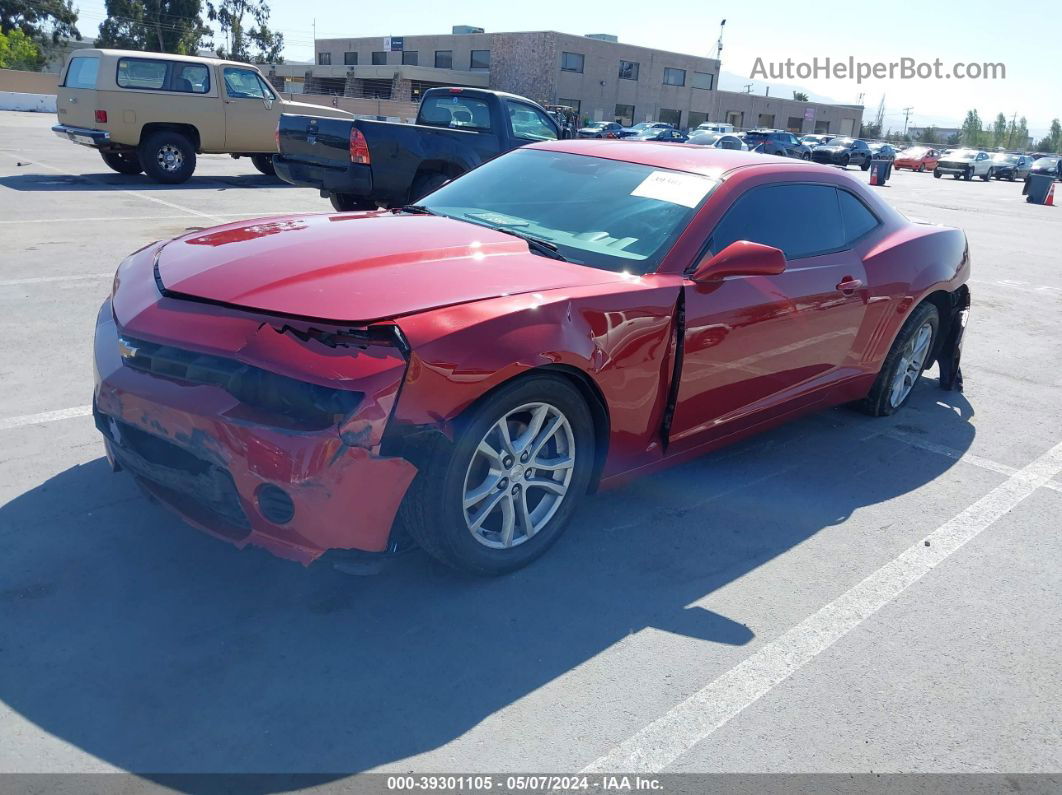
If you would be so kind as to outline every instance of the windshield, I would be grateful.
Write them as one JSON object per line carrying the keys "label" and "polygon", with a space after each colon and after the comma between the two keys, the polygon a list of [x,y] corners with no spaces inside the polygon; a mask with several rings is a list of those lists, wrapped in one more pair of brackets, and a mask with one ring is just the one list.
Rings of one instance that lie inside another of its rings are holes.
{"label": "windshield", "polygon": [[993,161],[997,162],[1014,163],[1018,163],[1019,156],[1014,154],[1002,153],[998,153],[993,156]]}
{"label": "windshield", "polygon": [[928,148],[922,147],[910,147],[904,150],[903,149],[903,154],[908,157],[918,158],[924,156],[929,152]]}
{"label": "windshield", "polygon": [[972,159],[976,158],[978,152],[970,149],[957,149],[959,150],[954,150],[948,153],[949,158],[956,160]]}
{"label": "windshield", "polygon": [[630,129],[641,131],[651,126],[650,122],[644,122],[633,125]]}
{"label": "windshield", "polygon": [[836,138],[829,141],[827,145],[832,146],[848,147],[854,143],[854,139],[850,138]]}
{"label": "windshield", "polygon": [[606,126],[608,123],[604,121],[591,121],[586,124],[586,128],[598,128]]}
{"label": "windshield", "polygon": [[1043,157],[1038,159],[1034,162],[1033,167],[1038,170],[1046,170],[1044,169],[1052,170],[1056,168],[1059,158],[1051,157]]}
{"label": "windshield", "polygon": [[420,205],[437,214],[548,241],[569,261],[609,270],[643,273],[654,271],[670,247],[718,182],[699,175],[654,168],[646,165],[553,151],[519,149],[486,163],[427,196]]}

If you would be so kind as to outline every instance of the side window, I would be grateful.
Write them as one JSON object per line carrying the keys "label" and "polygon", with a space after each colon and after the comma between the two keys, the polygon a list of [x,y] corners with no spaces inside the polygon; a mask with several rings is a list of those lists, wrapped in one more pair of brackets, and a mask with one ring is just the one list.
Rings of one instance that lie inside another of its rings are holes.
{"label": "side window", "polygon": [[191,64],[173,63],[172,89],[176,91],[203,94],[208,92],[210,88],[209,70],[207,66],[200,64]]}
{"label": "side window", "polygon": [[75,57],[70,60],[64,82],[64,87],[80,89],[95,89],[96,85],[100,59],[95,57]]}
{"label": "side window", "polygon": [[246,98],[273,99],[272,93],[264,86],[256,71],[233,67],[224,67],[224,80],[227,95],[232,98]]}
{"label": "side window", "polygon": [[857,197],[845,190],[838,189],[837,193],[840,204],[840,209],[845,231],[844,238],[845,245],[849,245],[879,225],[879,220]]}
{"label": "side window", "polygon": [[507,103],[510,121],[514,137],[532,141],[555,140],[557,136],[554,126],[548,118],[538,109],[523,103],[508,101]]}
{"label": "side window", "polygon": [[788,259],[797,259],[841,249],[844,243],[837,191],[830,185],[786,184],[756,187],[741,196],[730,208],[715,228],[709,243],[711,253],[717,253],[735,241],[746,240],[776,247],[782,250]]}
{"label": "side window", "polygon": [[123,88],[149,90],[160,90],[165,87],[168,62],[163,61],[133,58],[120,58],[117,65],[116,81],[118,86]]}
{"label": "side window", "polygon": [[461,128],[476,130],[491,130],[492,124],[489,107],[484,100],[468,96],[437,94],[423,99],[418,116],[418,123],[435,126]]}

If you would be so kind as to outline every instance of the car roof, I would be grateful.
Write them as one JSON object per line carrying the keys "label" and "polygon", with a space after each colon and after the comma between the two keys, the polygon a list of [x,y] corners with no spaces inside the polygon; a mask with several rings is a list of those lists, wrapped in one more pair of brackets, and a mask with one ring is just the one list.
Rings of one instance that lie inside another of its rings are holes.
{"label": "car roof", "polygon": [[529,144],[526,149],[558,151],[574,154],[597,157],[719,178],[728,173],[744,168],[772,169],[800,167],[804,169],[835,173],[837,169],[794,158],[782,158],[743,151],[714,149],[692,144],[656,143],[649,141],[631,141],[607,139],[569,139]]}
{"label": "car roof", "polygon": [[97,54],[114,57],[133,57],[147,59],[165,60],[208,64],[217,65],[223,64],[257,68],[255,64],[216,58],[144,51],[100,48],[82,48],[73,52],[70,57],[74,57]]}

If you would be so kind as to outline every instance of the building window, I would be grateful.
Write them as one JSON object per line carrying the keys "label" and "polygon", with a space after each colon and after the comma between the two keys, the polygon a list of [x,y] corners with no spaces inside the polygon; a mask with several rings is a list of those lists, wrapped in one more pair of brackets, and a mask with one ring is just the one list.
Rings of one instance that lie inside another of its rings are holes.
{"label": "building window", "polygon": [[681,126],[681,110],[667,109],[661,109],[659,110],[658,121],[661,122],[670,124],[678,130]]}
{"label": "building window", "polygon": [[351,52],[347,51],[349,52],[344,52],[344,65],[358,65],[358,52]]}
{"label": "building window", "polygon": [[714,80],[714,74],[710,73],[694,72],[692,82],[692,87],[697,89],[710,90],[713,88]]}
{"label": "building window", "polygon": [[319,52],[318,55],[318,65],[331,65],[331,52]]}
{"label": "building window", "polygon": [[743,112],[735,112],[726,112],[726,122],[737,129],[743,129]]}
{"label": "building window", "polygon": [[452,68],[452,50],[439,50],[435,52],[435,68],[443,68],[448,69]]}
{"label": "building window", "polygon": [[619,79],[624,79],[637,81],[639,78],[639,63],[622,60],[619,63],[619,68],[618,75]]}
{"label": "building window", "polygon": [[632,126],[634,122],[635,106],[626,104],[616,104],[614,117],[617,122],[626,127]]}
{"label": "building window", "polygon": [[788,117],[787,130],[794,133],[800,133],[802,128],[803,121],[802,117],[796,116],[798,117]]}
{"label": "building window", "polygon": [[361,81],[362,85],[362,97],[370,99],[392,99],[392,80],[388,78],[386,79],[366,79]]}
{"label": "building window", "polygon": [[685,86],[686,71],[682,69],[672,68],[665,68],[664,71],[663,84],[675,86]]}
{"label": "building window", "polygon": [[775,114],[770,114],[760,113],[758,117],[757,125],[762,128],[773,128],[775,121]]}
{"label": "building window", "polygon": [[387,65],[387,51],[373,51],[371,57],[371,63],[374,65]]}
{"label": "building window", "polygon": [[402,65],[418,65],[418,51],[402,51]]}
{"label": "building window", "polygon": [[708,113],[690,111],[688,114],[688,126],[692,129],[694,129],[708,120]]}
{"label": "building window", "polygon": [[561,106],[572,108],[577,115],[581,112],[581,100],[568,98],[558,98],[557,104]]}
{"label": "building window", "polygon": [[490,50],[471,50],[470,59],[470,69],[490,69]]}
{"label": "building window", "polygon": [[561,70],[564,71],[582,73],[584,70],[584,55],[576,53],[566,52],[562,52]]}

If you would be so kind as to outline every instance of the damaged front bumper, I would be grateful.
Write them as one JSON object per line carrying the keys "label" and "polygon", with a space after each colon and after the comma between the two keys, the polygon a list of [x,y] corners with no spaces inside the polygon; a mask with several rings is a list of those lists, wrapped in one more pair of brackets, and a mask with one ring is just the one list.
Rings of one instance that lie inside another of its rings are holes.
{"label": "damaged front bumper", "polygon": [[[129,317],[129,324],[119,327],[110,300],[102,306],[96,325],[94,415],[113,468],[127,470],[157,499],[193,525],[241,548],[250,543],[306,565],[331,548],[386,552],[397,510],[417,470],[411,462],[380,454],[384,431],[405,372],[405,359],[398,350],[342,349],[235,312],[188,312],[184,302],[165,299]],[[323,422],[324,411],[336,410],[335,422]],[[297,393],[299,384],[305,386],[308,399]],[[167,339],[176,330],[182,342]]]}

